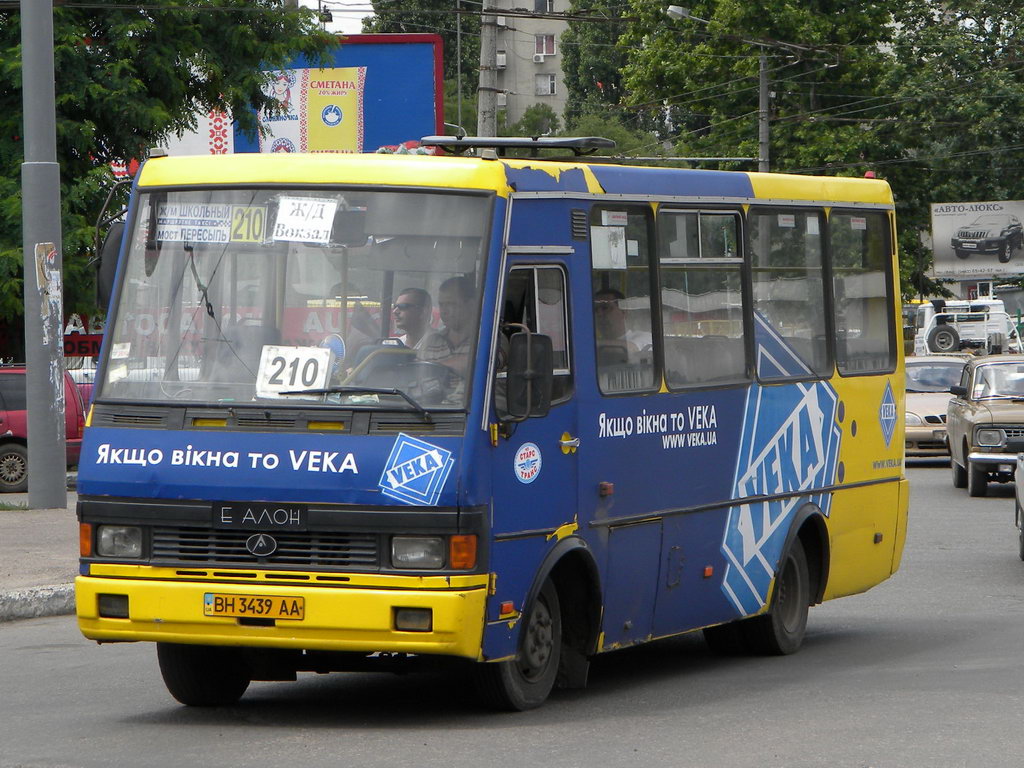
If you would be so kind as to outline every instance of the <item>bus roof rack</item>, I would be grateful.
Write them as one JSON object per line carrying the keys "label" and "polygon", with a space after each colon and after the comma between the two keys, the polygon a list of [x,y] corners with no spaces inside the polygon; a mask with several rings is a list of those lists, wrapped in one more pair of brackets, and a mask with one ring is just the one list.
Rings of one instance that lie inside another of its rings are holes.
{"label": "bus roof rack", "polygon": [[439,147],[449,154],[462,154],[472,149],[494,149],[499,156],[504,156],[509,149],[530,149],[530,157],[538,157],[540,149],[568,149],[577,157],[593,154],[601,149],[613,149],[617,146],[615,140],[599,137],[494,137],[426,136],[419,141],[421,145]]}

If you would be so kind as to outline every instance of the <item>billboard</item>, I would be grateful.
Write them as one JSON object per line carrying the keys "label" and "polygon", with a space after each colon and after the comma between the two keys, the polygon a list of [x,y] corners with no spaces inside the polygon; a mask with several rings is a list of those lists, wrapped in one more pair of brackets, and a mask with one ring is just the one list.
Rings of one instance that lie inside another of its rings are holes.
{"label": "billboard", "polygon": [[931,205],[934,271],[935,277],[970,278],[1024,274],[1024,201],[989,201],[982,202],[940,203]]}
{"label": "billboard", "polygon": [[169,141],[168,151],[173,155],[245,152],[373,152],[382,147],[393,147],[443,132],[443,106],[442,39],[436,34],[367,34],[341,37],[339,46],[328,54],[322,68],[313,66],[301,56],[288,68],[271,72],[266,92],[281,102],[282,112],[273,115],[262,113],[257,117],[265,133],[254,137],[244,135],[228,114],[216,112],[198,117],[198,130]]}

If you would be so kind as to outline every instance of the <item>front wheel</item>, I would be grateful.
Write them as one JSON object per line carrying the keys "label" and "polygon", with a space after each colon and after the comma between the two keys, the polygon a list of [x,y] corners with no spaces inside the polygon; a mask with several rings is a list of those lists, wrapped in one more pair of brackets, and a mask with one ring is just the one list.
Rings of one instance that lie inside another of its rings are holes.
{"label": "front wheel", "polygon": [[961,489],[967,487],[967,473],[965,469],[957,463],[955,459],[951,456],[952,482],[954,487]]}
{"label": "front wheel", "polygon": [[970,254],[970,251],[958,249],[956,249],[955,254],[957,258],[964,260],[968,258]]}
{"label": "front wheel", "polygon": [[1018,532],[1019,558],[1024,562],[1024,520],[1022,520],[1022,512],[1020,502],[1015,499],[1015,521]]}
{"label": "front wheel", "polygon": [[28,484],[27,467],[28,463],[27,448],[19,443],[8,443],[0,447],[0,492],[23,492],[27,490]]}
{"label": "front wheel", "polygon": [[1006,263],[1010,261],[1013,253],[1013,245],[1008,241],[1000,246],[998,253],[998,259],[1000,263]]}
{"label": "front wheel", "polygon": [[157,653],[160,670],[167,689],[176,700],[188,706],[209,707],[234,704],[242,697],[250,682],[250,675],[246,666],[239,657],[239,650],[224,647],[157,643]]}
{"label": "front wheel", "polygon": [[767,613],[741,623],[747,646],[751,652],[764,655],[787,655],[796,652],[802,644],[805,634],[810,602],[810,580],[806,554],[799,538],[795,538],[780,565],[769,609]]}
{"label": "front wheel", "polygon": [[977,467],[968,457],[966,460],[967,486],[968,495],[972,497],[983,497],[987,495],[988,483],[988,474],[984,467]]}
{"label": "front wheel", "polygon": [[517,658],[509,661],[479,664],[476,668],[476,686],[482,700],[492,708],[511,711],[523,711],[541,706],[547,699],[555,683],[559,665],[562,640],[560,605],[557,592],[550,581],[546,581],[526,616],[524,625],[521,629]]}

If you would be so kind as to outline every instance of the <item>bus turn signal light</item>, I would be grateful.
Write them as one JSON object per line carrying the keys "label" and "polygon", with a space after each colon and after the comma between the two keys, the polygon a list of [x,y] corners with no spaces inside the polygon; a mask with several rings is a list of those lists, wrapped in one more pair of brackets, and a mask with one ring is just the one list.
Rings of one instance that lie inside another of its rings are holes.
{"label": "bus turn signal light", "polygon": [[84,523],[80,523],[80,557],[92,557],[92,528],[91,524]]}
{"label": "bus turn signal light", "polygon": [[451,568],[466,570],[475,568],[477,556],[477,535],[452,535],[450,539],[449,563]]}

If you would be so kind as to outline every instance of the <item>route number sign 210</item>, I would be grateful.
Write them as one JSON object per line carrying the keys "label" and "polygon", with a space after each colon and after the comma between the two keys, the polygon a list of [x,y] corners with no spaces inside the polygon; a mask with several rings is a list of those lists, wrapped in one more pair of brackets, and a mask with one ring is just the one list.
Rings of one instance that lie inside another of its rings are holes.
{"label": "route number sign 210", "polygon": [[311,389],[321,389],[327,386],[332,364],[331,349],[320,347],[265,345],[262,350],[256,385],[256,394],[260,397],[280,397],[282,392]]}

